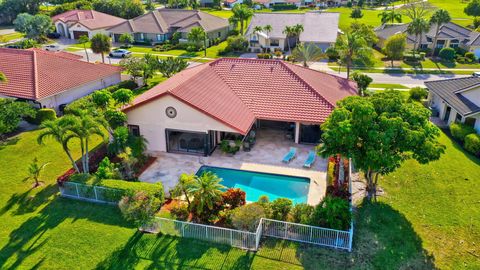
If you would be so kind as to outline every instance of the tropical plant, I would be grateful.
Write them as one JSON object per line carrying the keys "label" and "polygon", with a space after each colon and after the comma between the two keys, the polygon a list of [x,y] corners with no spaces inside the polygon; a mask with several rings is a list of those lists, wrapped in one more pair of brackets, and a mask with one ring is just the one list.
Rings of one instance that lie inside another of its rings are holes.
{"label": "tropical plant", "polygon": [[16,101],[12,99],[6,99],[0,98],[0,139],[3,139],[4,134],[12,132],[17,128],[23,117],[35,117],[36,113],[32,106],[26,102],[22,102]]}
{"label": "tropical plant", "polygon": [[379,14],[378,15],[381,19],[381,23],[384,24],[389,22],[393,24],[394,22],[401,23],[402,21],[402,17],[401,13],[395,12],[395,10],[394,8],[390,10],[385,10]]}
{"label": "tropical plant", "polygon": [[224,205],[228,205],[230,209],[233,209],[246,204],[246,193],[240,189],[238,188],[229,188],[229,189],[225,191],[222,195],[222,201]]}
{"label": "tropical plant", "polygon": [[107,89],[104,89],[96,91],[92,94],[92,100],[99,108],[104,109],[108,106],[112,97],[111,93]]}
{"label": "tropical plant", "polygon": [[124,105],[129,103],[133,100],[134,96],[132,90],[126,88],[122,88],[115,91],[112,95],[113,100],[115,101],[117,105]]}
{"label": "tropical plant", "polygon": [[133,180],[135,177],[135,165],[137,165],[139,161],[139,159],[132,154],[132,151],[130,147],[126,147],[124,151],[116,156],[121,159],[121,163],[122,165],[120,169],[121,172],[124,178],[125,179],[129,180]]}
{"label": "tropical plant", "polygon": [[89,62],[89,56],[87,48],[87,44],[90,40],[88,36],[89,35],[83,35],[79,37],[78,42],[78,43],[83,45],[84,51],[86,55],[87,59],[87,62]]}
{"label": "tropical plant", "polygon": [[363,38],[367,44],[371,47],[372,46],[378,42],[378,38],[377,35],[374,30],[373,26],[358,22],[352,22],[349,30],[351,33],[355,33]]}
{"label": "tropical plant", "polygon": [[304,31],[304,28],[302,24],[295,24],[293,27],[293,31],[296,43],[295,41],[295,43],[296,45],[299,41],[301,33]]}
{"label": "tropical plant", "polygon": [[409,90],[409,99],[411,100],[420,101],[428,97],[428,92],[425,88],[421,87],[414,87]]}
{"label": "tropical plant", "polygon": [[271,203],[272,215],[273,219],[279,220],[286,221],[290,212],[292,208],[293,204],[291,200],[286,198],[277,198]]}
{"label": "tropical plant", "polygon": [[187,67],[188,67],[188,63],[186,60],[179,58],[168,57],[165,59],[161,59],[159,60],[158,69],[159,71],[164,77],[169,78],[175,74],[183,70]]}
{"label": "tropical plant", "polygon": [[243,35],[244,33],[245,26],[245,22],[250,19],[253,15],[253,10],[246,5],[242,4],[237,4],[231,10],[233,14],[231,18],[228,20],[232,23],[240,23],[240,34]]}
{"label": "tropical plant", "polygon": [[352,18],[356,20],[357,19],[359,19],[363,17],[363,14],[361,8],[357,8],[359,7],[353,9],[350,15],[350,18]]}
{"label": "tropical plant", "polygon": [[132,35],[129,33],[124,33],[119,37],[118,41],[121,43],[124,43],[125,46],[128,47],[135,41],[133,35]]}
{"label": "tropical plant", "polygon": [[390,60],[391,61],[391,65],[393,68],[393,64],[394,60],[400,60],[402,57],[404,53],[407,44],[406,39],[406,35],[402,34],[396,34],[391,36],[387,39],[385,43],[384,52]]}
{"label": "tropical plant", "polygon": [[270,31],[271,32],[273,30],[272,26],[268,24],[269,25],[265,25],[263,28],[263,29],[266,33],[269,38]]}
{"label": "tropical plant", "polygon": [[154,219],[154,215],[161,206],[163,202],[159,199],[142,191],[140,191],[132,195],[125,196],[121,199],[119,203],[119,207],[123,215],[126,220],[134,222],[138,226],[142,226],[147,225]]}
{"label": "tropical plant", "polygon": [[0,72],[0,83],[4,83],[8,82],[8,80],[6,76],[3,72]]}
{"label": "tropical plant", "polygon": [[260,204],[256,203],[250,203],[245,205],[244,205],[233,210],[232,218],[232,224],[236,229],[250,231],[255,231],[261,219],[267,216],[265,216],[264,208]]}
{"label": "tropical plant", "polygon": [[117,155],[125,151],[125,149],[130,145],[128,144],[129,138],[129,131],[127,127],[123,126],[118,126],[120,127],[115,128],[113,132],[111,141],[108,145],[108,152],[113,155]]}
{"label": "tropical plant", "polygon": [[297,203],[292,209],[291,211],[292,221],[296,223],[308,224],[311,218],[312,212],[313,214],[314,207],[305,203]]}
{"label": "tropical plant", "polygon": [[282,32],[282,33],[286,35],[287,44],[288,48],[288,52],[289,51],[291,50],[291,46],[290,41],[293,36],[294,38],[295,32],[295,30],[293,26],[289,26],[287,25]]}
{"label": "tropical plant", "polygon": [[108,123],[108,128],[112,130],[109,131],[111,134],[115,128],[116,130],[116,128],[124,125],[127,119],[127,117],[125,113],[119,110],[115,109],[107,109],[104,114],[105,119]]}
{"label": "tropical plant", "polygon": [[177,183],[174,187],[170,192],[173,198],[174,197],[178,197],[183,195],[187,201],[188,209],[190,209],[191,205],[191,199],[190,201],[191,194],[189,193],[189,189],[193,182],[196,176],[197,175],[191,174],[186,174],[184,173],[180,175],[180,176]]}
{"label": "tropical plant", "polygon": [[203,210],[213,210],[214,206],[217,202],[221,201],[222,197],[222,189],[225,189],[225,187],[219,183],[223,180],[215,174],[211,172],[205,172],[199,176],[195,177],[192,182],[189,186],[188,191],[193,197],[192,205],[193,209],[198,216],[201,217],[205,214]]}
{"label": "tropical plant", "polygon": [[419,47],[421,43],[421,38],[423,33],[428,32],[430,28],[430,25],[425,19],[421,18],[416,18],[408,25],[407,29],[407,33],[413,35],[415,35],[415,39],[413,51],[413,56],[415,59],[415,52]]}
{"label": "tropical plant", "polygon": [[105,54],[110,52],[111,48],[111,44],[110,39],[107,35],[100,33],[96,33],[91,39],[91,50],[95,53],[101,54],[102,58],[102,62],[105,63],[105,59],[104,56]]}
{"label": "tropical plant", "polygon": [[143,78],[146,79],[150,78],[154,76],[159,67],[159,57],[157,56],[155,56],[149,53],[146,53],[143,58],[144,62],[143,71]]}
{"label": "tropical plant", "polygon": [[34,186],[34,188],[39,186],[40,184],[40,180],[39,182],[40,176],[40,175],[44,169],[49,163],[49,162],[41,164],[41,166],[38,162],[38,161],[37,157],[35,157],[32,162],[29,166],[28,168],[29,176],[24,180],[33,179],[35,183]]}
{"label": "tropical plant", "polygon": [[108,157],[105,157],[99,164],[98,168],[95,174],[95,176],[99,179],[113,179],[117,178],[118,174],[114,164],[112,163]]}
{"label": "tropical plant", "polygon": [[53,121],[46,121],[41,124],[42,132],[38,135],[37,140],[38,144],[42,144],[46,138],[51,138],[57,142],[61,145],[63,150],[67,156],[76,172],[81,173],[76,163],[71,154],[69,147],[68,148],[69,141],[76,137],[71,133],[69,131],[70,126],[74,124],[71,117],[66,116]]}
{"label": "tropical plant", "polygon": [[445,147],[437,141],[441,131],[429,121],[431,112],[421,104],[416,102],[407,102],[399,91],[387,90],[385,92],[377,93],[369,97],[349,97],[337,102],[337,106],[321,127],[323,132],[322,137],[323,143],[319,148],[319,154],[325,157],[339,154],[346,158],[351,158],[357,169],[363,172],[367,183],[368,199],[376,198],[377,185],[379,176],[393,172],[407,159],[412,158],[423,164],[439,159]]}
{"label": "tropical plant", "polygon": [[14,21],[15,30],[19,32],[24,33],[27,38],[35,39],[37,41],[41,43],[45,42],[47,39],[47,34],[51,32],[55,29],[52,21],[49,16],[41,14],[33,15],[26,13],[20,13]]}
{"label": "tropical plant", "polygon": [[354,72],[352,75],[353,80],[357,83],[357,85],[359,92],[360,95],[363,96],[365,95],[365,92],[370,84],[373,80],[372,78],[365,74],[363,74],[359,72]]}
{"label": "tropical plant", "polygon": [[254,27],[253,30],[253,34],[256,34],[262,32],[264,30],[260,25],[259,27],[258,25]]}
{"label": "tropical plant", "polygon": [[321,49],[315,45],[311,43],[307,44],[306,47],[304,43],[300,44],[293,50],[292,55],[296,62],[297,61],[303,62],[303,67],[308,67],[308,63],[311,62],[318,61],[324,57],[324,55]]}
{"label": "tropical plant", "polygon": [[202,46],[202,42],[203,42],[205,47],[206,47],[206,44],[205,44],[207,36],[206,35],[205,31],[200,27],[193,27],[187,35],[187,37],[188,41],[196,46],[196,48],[200,48]]}
{"label": "tropical plant", "polygon": [[132,79],[135,80],[143,75],[145,68],[145,62],[144,58],[134,57],[128,57],[130,58],[126,58],[122,59],[119,63],[120,65],[124,70],[124,71],[131,75]]}
{"label": "tropical plant", "polygon": [[327,195],[315,208],[311,216],[310,221],[310,225],[324,227],[339,230],[349,230],[352,218],[349,202],[341,198]]}
{"label": "tropical plant", "polygon": [[433,46],[434,50],[431,50],[434,52],[437,47],[438,36],[439,34],[441,25],[447,23],[451,21],[451,19],[450,15],[448,11],[443,9],[439,9],[434,12],[430,19],[430,23],[431,25],[435,25],[435,35],[433,41]]}
{"label": "tropical plant", "polygon": [[350,71],[353,64],[354,60],[365,63],[369,63],[372,57],[372,53],[371,49],[368,45],[365,40],[362,36],[355,32],[347,32],[338,38],[335,44],[336,51],[338,52],[340,62],[346,66],[347,70],[347,79],[350,75]]}

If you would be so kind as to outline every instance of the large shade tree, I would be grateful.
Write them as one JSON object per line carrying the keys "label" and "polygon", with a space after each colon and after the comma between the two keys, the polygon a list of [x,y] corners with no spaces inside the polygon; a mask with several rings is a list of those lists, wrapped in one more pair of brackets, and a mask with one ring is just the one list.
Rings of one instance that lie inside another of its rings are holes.
{"label": "large shade tree", "polygon": [[52,20],[48,16],[41,14],[35,15],[31,15],[27,13],[23,13],[18,15],[14,22],[15,30],[19,32],[24,33],[27,38],[34,39],[39,42],[43,42],[47,40],[47,34],[54,30],[54,26]]}
{"label": "large shade tree", "polygon": [[392,62],[391,63],[392,68],[394,64],[394,60],[400,60],[403,56],[407,44],[406,39],[406,35],[402,34],[395,34],[390,37],[386,40],[384,49],[383,50],[384,52],[390,60]]}
{"label": "large shade tree", "polygon": [[388,174],[400,167],[405,160],[412,158],[423,164],[439,159],[445,148],[438,141],[440,130],[429,121],[430,111],[418,102],[407,102],[398,91],[388,90],[369,97],[360,97],[356,96],[348,97],[338,102],[338,106],[321,127],[323,131],[322,138],[324,143],[319,149],[319,154],[326,157],[339,154],[352,160],[356,168],[362,171],[367,182],[368,199],[376,198],[378,180],[379,176]]}

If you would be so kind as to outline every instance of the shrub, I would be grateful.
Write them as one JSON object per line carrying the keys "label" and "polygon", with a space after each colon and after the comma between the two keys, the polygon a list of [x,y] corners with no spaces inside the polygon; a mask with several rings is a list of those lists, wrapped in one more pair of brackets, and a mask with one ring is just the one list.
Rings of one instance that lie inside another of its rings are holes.
{"label": "shrub", "polygon": [[239,30],[235,29],[231,29],[233,30],[229,30],[227,35],[230,36],[238,36],[239,34]]}
{"label": "shrub", "polygon": [[292,209],[291,211],[292,221],[296,223],[308,224],[308,222],[309,222],[314,209],[314,207],[310,205],[303,203],[299,203],[301,204],[296,204]]}
{"label": "shrub", "polygon": [[452,48],[447,47],[440,50],[439,57],[447,61],[453,61],[455,58],[455,50]]}
{"label": "shrub", "polygon": [[125,219],[134,222],[138,226],[146,225],[152,221],[157,210],[161,207],[162,203],[159,199],[146,193],[147,192],[139,191],[132,195],[125,196],[121,199],[119,203],[119,207]]}
{"label": "shrub", "polygon": [[237,229],[251,231],[255,231],[261,218],[264,218],[265,216],[264,208],[260,204],[256,203],[251,203],[243,206],[239,207],[234,210],[232,216],[231,215],[232,225]]}
{"label": "shrub", "polygon": [[100,163],[98,167],[97,172],[94,174],[100,179],[112,179],[118,177],[118,173],[113,163],[111,163],[108,157],[105,157]]}
{"label": "shrub", "polygon": [[257,58],[260,59],[271,59],[272,57],[273,56],[269,53],[259,53],[258,55],[257,53]]}
{"label": "shrub", "polygon": [[329,47],[325,52],[329,60],[335,61],[339,58],[339,54],[336,48],[334,47]]}
{"label": "shrub", "polygon": [[104,112],[105,119],[113,130],[121,126],[123,126],[127,119],[127,117],[125,113],[121,111],[114,109],[109,109]]}
{"label": "shrub", "polygon": [[173,49],[177,46],[170,44],[161,44],[163,45],[158,45],[154,46],[153,51],[168,51]]}
{"label": "shrub", "polygon": [[340,230],[347,230],[350,228],[351,218],[352,218],[350,210],[349,202],[341,198],[331,196],[327,195],[315,208],[309,222],[310,225],[323,227]]}
{"label": "shrub", "polygon": [[107,89],[103,89],[101,90],[95,91],[92,95],[92,101],[98,106],[103,108],[106,107],[109,103],[112,96],[109,90]]}
{"label": "shrub", "polygon": [[116,90],[124,88],[124,89],[128,89],[133,90],[137,88],[138,86],[135,81],[131,80],[125,80],[116,85]]}
{"label": "shrub", "polygon": [[188,220],[189,214],[188,207],[186,204],[180,203],[176,205],[170,210],[170,211],[173,216],[178,220],[184,221]]}
{"label": "shrub", "polygon": [[480,155],[480,135],[478,134],[470,134],[466,136],[465,135],[465,140],[464,147],[467,151],[475,155]]}
{"label": "shrub", "polygon": [[240,149],[241,142],[237,142],[236,140],[233,144],[231,141],[227,140],[222,140],[220,144],[220,148],[222,152],[229,154],[233,154],[237,153]]}
{"label": "shrub", "polygon": [[273,5],[272,8],[274,11],[281,10],[292,10],[297,9],[297,6],[295,4],[281,3],[277,3]]}
{"label": "shrub", "polygon": [[119,89],[112,94],[112,98],[119,104],[126,104],[130,103],[134,96],[132,91],[130,89],[122,88],[123,89]]}
{"label": "shrub", "polygon": [[274,53],[276,57],[281,57],[282,56],[282,52],[280,51],[275,51]]}
{"label": "shrub", "polygon": [[473,25],[475,29],[479,28],[480,26],[480,18],[478,17],[474,17],[473,21]]}
{"label": "shrub", "polygon": [[450,130],[452,137],[462,142],[464,142],[466,136],[470,134],[475,133],[475,129],[473,127],[460,123],[452,123],[450,126]]}
{"label": "shrub", "polygon": [[246,196],[245,192],[238,188],[231,188],[227,190],[222,194],[223,203],[229,205],[231,209],[233,209],[246,204]]}
{"label": "shrub", "polygon": [[465,58],[470,60],[472,62],[476,61],[476,57],[474,53],[470,52],[466,52],[468,53],[465,53]]}
{"label": "shrub", "polygon": [[425,54],[423,53],[417,53],[413,54],[412,52],[407,52],[409,53],[404,53],[403,57],[404,61],[409,62],[414,62],[423,61],[425,57]]}
{"label": "shrub", "polygon": [[43,108],[36,111],[35,117],[27,117],[25,118],[27,122],[38,125],[45,121],[58,119],[57,118],[56,113],[54,109],[47,108]]}
{"label": "shrub", "polygon": [[278,198],[271,203],[272,213],[272,218],[278,220],[286,221],[290,212],[292,208],[292,202],[290,199],[284,198]]}
{"label": "shrub", "polygon": [[260,196],[257,202],[257,203],[263,207],[265,215],[268,218],[272,218],[272,212],[271,203],[268,197],[269,196],[263,195],[261,196]]}
{"label": "shrub", "polygon": [[414,87],[409,90],[409,97],[411,100],[420,101],[423,99],[427,98],[428,94],[428,92],[425,88],[419,87]]}
{"label": "shrub", "polygon": [[242,52],[246,51],[246,50],[248,43],[244,36],[238,35],[235,36],[229,36],[227,39],[227,45],[225,49],[226,52]]}

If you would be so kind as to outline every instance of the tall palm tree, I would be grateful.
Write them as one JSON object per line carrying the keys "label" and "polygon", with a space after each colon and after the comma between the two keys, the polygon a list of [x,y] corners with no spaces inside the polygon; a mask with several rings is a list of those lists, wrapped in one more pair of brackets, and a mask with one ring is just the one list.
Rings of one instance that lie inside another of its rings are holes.
{"label": "tall palm tree", "polygon": [[293,26],[285,26],[284,30],[281,32],[286,35],[286,39],[288,47],[288,51],[290,51],[291,47],[290,43],[290,39],[295,35],[295,30]]}
{"label": "tall palm tree", "polygon": [[433,42],[433,48],[432,52],[434,53],[437,46],[438,37],[441,25],[447,23],[451,21],[451,19],[450,15],[448,11],[443,9],[440,9],[436,11],[435,12],[430,19],[430,23],[431,25],[435,24],[436,26],[435,36]]}
{"label": "tall palm tree", "polygon": [[0,72],[0,83],[6,83],[8,80],[4,73]]}
{"label": "tall palm tree", "polygon": [[85,54],[86,54],[87,60],[88,63],[89,61],[89,56],[86,45],[90,40],[88,37],[88,35],[83,35],[78,39],[78,43],[83,45]]}
{"label": "tall palm tree", "polygon": [[338,52],[340,61],[346,66],[347,70],[347,78],[349,78],[351,68],[353,64],[354,58],[363,62],[367,62],[372,56],[371,49],[368,45],[364,38],[359,34],[355,32],[347,32],[338,38],[335,44],[335,48]]}
{"label": "tall palm tree", "polygon": [[255,26],[253,29],[253,34],[256,34],[262,32],[264,29],[260,26]]}
{"label": "tall palm tree", "polygon": [[111,45],[110,38],[104,34],[100,33],[97,33],[92,37],[91,42],[91,50],[95,53],[100,53],[102,57],[102,62],[105,63],[104,53],[109,53],[111,49]]}
{"label": "tall palm tree", "polygon": [[253,16],[253,10],[246,5],[242,4],[236,4],[232,9],[232,13],[233,13],[231,22],[239,22],[240,24],[240,34],[242,35],[244,34],[244,30],[245,22]]}
{"label": "tall palm tree", "polygon": [[69,141],[75,137],[73,134],[69,133],[69,128],[73,123],[70,117],[66,116],[59,119],[55,120],[46,121],[41,124],[42,131],[37,138],[38,144],[42,144],[46,138],[51,138],[61,144],[62,148],[68,157],[73,167],[78,174],[80,171],[71,154],[68,145]]}
{"label": "tall palm tree", "polygon": [[428,32],[430,28],[430,24],[425,19],[421,18],[416,18],[408,25],[407,29],[407,33],[413,35],[415,35],[415,40],[413,52],[415,58],[415,51],[418,50],[419,46],[421,42],[421,38],[423,33]]}
{"label": "tall palm tree", "polygon": [[300,44],[293,50],[292,54],[295,60],[303,62],[303,67],[308,67],[308,62],[312,62],[320,60],[324,55],[322,50],[318,47],[313,44],[310,43],[306,45],[306,47],[304,43]]}
{"label": "tall palm tree", "polygon": [[401,23],[402,21],[402,16],[400,13],[396,12],[395,11],[394,7],[392,10],[385,10],[379,14],[378,15],[381,19],[382,24],[384,24],[388,22],[393,23],[396,21],[396,22]]}
{"label": "tall palm tree", "polygon": [[299,42],[300,36],[300,35],[304,30],[304,29],[303,25],[299,24],[297,24],[293,26],[294,34],[295,34],[295,38],[296,40],[295,45]]}
{"label": "tall palm tree", "polygon": [[188,192],[194,197],[193,202],[197,215],[200,216],[203,214],[205,207],[212,210],[216,202],[220,201],[222,194],[222,190],[226,188],[219,183],[223,180],[215,174],[211,172],[204,172],[202,175],[195,177],[188,187]]}
{"label": "tall palm tree", "polygon": [[268,24],[269,25],[265,25],[263,28],[267,35],[268,37],[270,33],[273,29],[272,26]]}

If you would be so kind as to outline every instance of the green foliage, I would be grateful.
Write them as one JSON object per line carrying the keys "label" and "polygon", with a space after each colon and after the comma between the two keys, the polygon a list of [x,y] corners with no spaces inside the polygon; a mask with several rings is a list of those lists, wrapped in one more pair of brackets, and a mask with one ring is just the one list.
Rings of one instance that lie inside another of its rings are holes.
{"label": "green foliage", "polygon": [[169,78],[175,74],[183,70],[187,67],[188,67],[188,63],[185,59],[169,57],[165,59],[160,59],[158,62],[158,69],[159,71],[164,77]]}
{"label": "green foliage", "polygon": [[170,210],[170,212],[176,220],[185,221],[187,220],[189,216],[188,205],[181,203],[180,203],[176,205]]}
{"label": "green foliage", "polygon": [[16,18],[18,14],[24,13],[35,14],[39,13],[41,2],[40,0],[24,0],[20,1],[16,0],[4,0],[0,2],[0,22],[10,24]]}
{"label": "green foliage", "polygon": [[294,4],[284,3],[277,3],[274,5],[272,5],[272,9],[275,11],[288,10],[295,10],[299,8]]}
{"label": "green foliage", "polygon": [[208,212],[213,210],[216,203],[220,202],[222,198],[222,190],[226,188],[219,183],[223,180],[211,172],[204,172],[202,175],[194,177],[192,182],[188,187],[188,193],[193,196],[192,206],[194,211],[197,216],[203,220],[208,220],[210,217]]}
{"label": "green foliage", "polygon": [[117,89],[121,89],[124,88],[132,90],[136,89],[138,86],[135,81],[129,80],[125,80],[116,85]]}
{"label": "green foliage", "polygon": [[36,187],[40,185],[39,178],[40,180],[40,176],[45,167],[49,164],[49,162],[41,164],[41,166],[38,162],[38,160],[36,156],[30,164],[28,168],[29,176],[24,180],[33,179],[35,182],[34,187]]}
{"label": "green foliage", "polygon": [[272,214],[272,218],[278,220],[286,221],[288,218],[288,214],[289,214],[293,204],[291,200],[286,198],[276,198],[271,204]]}
{"label": "green foliage", "polygon": [[144,14],[145,10],[141,1],[135,0],[97,0],[93,2],[93,8],[98,11],[108,14],[126,19],[132,19],[139,16]]}
{"label": "green foliage", "polygon": [[350,31],[342,35],[338,38],[335,44],[335,48],[339,55],[339,59],[340,63],[346,66],[347,70],[347,77],[351,76],[350,75],[350,70],[352,66],[354,61],[362,63],[365,65],[371,65],[373,56],[371,48],[368,45],[364,37],[358,33]]}
{"label": "green foliage", "polygon": [[113,179],[118,178],[118,173],[116,169],[114,164],[110,162],[109,158],[105,157],[99,164],[98,168],[95,174],[98,179]]}
{"label": "green foliage", "polygon": [[104,116],[109,125],[112,129],[115,129],[124,125],[127,120],[127,117],[125,113],[119,110],[115,109],[109,109],[105,111]]}
{"label": "green foliage", "polygon": [[220,148],[222,151],[222,152],[230,154],[236,154],[240,149],[240,143],[236,142],[232,142],[229,140],[222,140],[220,144]]}
{"label": "green foliage", "polygon": [[101,108],[106,108],[109,104],[110,101],[112,97],[111,92],[106,89],[101,89],[103,90],[98,90],[93,93],[92,96],[92,100],[94,104]]}
{"label": "green foliage", "polygon": [[473,134],[473,133],[466,136],[465,137],[464,148],[469,152],[475,155],[480,155],[480,135],[478,134]]}
{"label": "green foliage", "polygon": [[394,22],[401,23],[402,21],[402,14],[398,12],[394,9],[390,10],[386,10],[377,15],[381,18],[381,22],[382,24],[389,23],[396,23]]}
{"label": "green foliage", "polygon": [[339,54],[335,47],[334,46],[330,46],[332,47],[327,48],[326,52],[325,52],[329,60],[334,61],[332,60],[337,60],[339,58]]}
{"label": "green foliage", "polygon": [[410,100],[420,101],[427,98],[428,96],[428,92],[425,88],[421,87],[414,87],[409,90],[409,96]]}
{"label": "green foliage", "polygon": [[473,0],[468,3],[468,4],[464,9],[464,13],[468,15],[473,17],[477,17],[480,16],[480,0]]}
{"label": "green foliage", "polygon": [[391,36],[387,39],[385,43],[384,52],[391,61],[393,67],[393,61],[396,60],[400,60],[402,57],[406,48],[407,43],[406,40],[406,35],[402,34],[396,34]]}
{"label": "green foliage", "polygon": [[414,51],[417,50],[420,42],[420,35],[429,31],[430,27],[430,23],[425,19],[420,17],[416,18],[414,18],[407,28],[407,33],[416,36],[414,47]]}
{"label": "green foliage", "polygon": [[235,24],[240,23],[240,32],[242,35],[244,34],[245,24],[253,15],[253,10],[246,5],[242,4],[236,4],[232,9],[232,13],[233,13],[232,17],[229,18],[230,23]]}
{"label": "green foliage", "polygon": [[134,222],[138,226],[146,225],[153,221],[155,214],[161,206],[163,202],[152,196],[150,196],[144,192],[138,192],[132,195],[124,196],[120,201],[118,205],[123,215],[126,220]]}
{"label": "green foliage", "polygon": [[87,0],[79,0],[81,1],[67,2],[63,3],[55,7],[53,11],[51,13],[50,11],[50,16],[54,16],[71,10],[89,10],[93,9],[92,2]]}
{"label": "green foliage", "polygon": [[248,43],[245,37],[238,35],[232,35],[227,38],[227,45],[224,50],[223,53],[236,52],[245,52],[248,45]]}
{"label": "green foliage", "polygon": [[472,62],[476,61],[477,59],[474,53],[472,52],[466,52],[465,54],[465,58],[466,58]]}
{"label": "green foliage", "polygon": [[357,19],[359,19],[363,17],[363,14],[361,8],[354,8],[351,13],[350,16],[350,18]]}
{"label": "green foliage", "polygon": [[349,31],[358,35],[361,36],[370,47],[377,43],[378,42],[378,38],[373,26],[362,23],[356,21],[352,23],[351,23]]}
{"label": "green foliage", "polygon": [[352,217],[350,210],[350,206],[348,201],[338,197],[327,195],[315,208],[312,215],[309,223],[313,226],[317,226],[329,228],[339,230],[347,230],[350,228]]}
{"label": "green foliage", "polygon": [[353,80],[357,83],[358,88],[360,95],[364,96],[364,92],[368,87],[373,80],[372,78],[365,74],[363,74],[359,72],[354,72],[352,75]]}
{"label": "green foliage", "polygon": [[130,136],[128,128],[124,126],[120,126],[114,129],[112,141],[109,143],[108,147],[108,151],[112,154],[117,155],[125,151],[125,150],[128,146],[129,136]]}
{"label": "green foliage", "polygon": [[134,37],[129,33],[123,33],[119,38],[118,42],[119,41],[120,42],[128,45],[133,43],[134,41]]}
{"label": "green foliage", "polygon": [[475,129],[473,127],[466,125],[462,123],[452,123],[449,128],[450,128],[450,130],[452,137],[462,142],[466,141],[465,140],[465,137],[470,134],[476,133]]}
{"label": "green foliage", "polygon": [[25,117],[25,120],[30,123],[34,124],[39,125],[45,121],[58,119],[57,118],[55,110],[48,108],[43,108],[38,110],[37,109],[35,117]]}
{"label": "green foliage", "polygon": [[137,78],[141,77],[146,66],[145,60],[143,58],[133,57],[128,57],[130,58],[125,58],[120,61],[120,65],[126,72],[132,76],[134,80]]}
{"label": "green foliage", "polygon": [[367,189],[371,199],[376,193],[376,179],[379,174],[383,175],[395,171],[407,158],[412,158],[423,164],[439,159],[445,148],[437,140],[440,131],[429,121],[430,111],[417,102],[407,102],[399,91],[387,90],[385,92],[377,93],[369,97],[348,97],[337,103],[337,107],[321,127],[323,131],[322,137],[324,144],[319,147],[319,154],[325,157],[340,154],[347,158],[351,158],[356,168],[364,172],[368,184]]}
{"label": "green foliage", "polygon": [[307,224],[309,223],[314,209],[314,207],[305,203],[299,203],[294,206],[291,211],[292,221],[296,223]]}
{"label": "green foliage", "polygon": [[321,49],[315,45],[311,43],[310,43],[305,46],[302,42],[301,44],[297,45],[295,49],[293,50],[292,55],[296,62],[297,61],[303,62],[303,67],[308,67],[308,63],[318,61],[323,58],[323,53]]}
{"label": "green foliage", "polygon": [[222,204],[224,205],[228,205],[230,209],[233,209],[246,204],[246,193],[240,189],[238,188],[229,188],[229,189],[225,191],[222,195]]}
{"label": "green foliage", "polygon": [[243,206],[236,208],[233,212],[231,217],[232,221],[232,224],[236,229],[249,231],[254,232],[259,224],[261,218],[265,218],[264,208],[260,204],[256,203],[250,203]]}
{"label": "green foliage", "polygon": [[27,38],[34,39],[39,42],[42,43],[47,40],[46,36],[55,29],[52,21],[49,16],[40,14],[36,15],[31,15],[27,13],[23,13],[18,15],[14,22],[15,30],[19,32],[24,33]]}
{"label": "green foliage", "polygon": [[455,50],[452,48],[448,47],[440,50],[439,57],[445,60],[449,61],[453,61],[455,58]]}
{"label": "green foliage", "polygon": [[105,53],[109,53],[111,49],[111,43],[110,39],[107,35],[100,33],[96,33],[91,39],[91,50],[95,53],[101,54],[102,56],[102,62],[106,62],[104,60],[104,55]]}
{"label": "green foliage", "polygon": [[193,27],[187,35],[187,37],[188,41],[196,46],[197,46],[197,48],[201,47],[204,41],[207,37],[205,32],[204,32],[203,28],[199,27]]}
{"label": "green foliage", "polygon": [[18,126],[22,119],[22,117],[35,117],[36,113],[32,106],[25,102],[18,102],[11,99],[0,99],[0,139],[2,139],[3,135],[7,133],[13,132]]}
{"label": "green foliage", "polygon": [[112,97],[118,105],[119,104],[124,105],[130,103],[133,99],[134,95],[132,91],[132,90],[124,88],[123,89],[119,89],[112,94]]}

